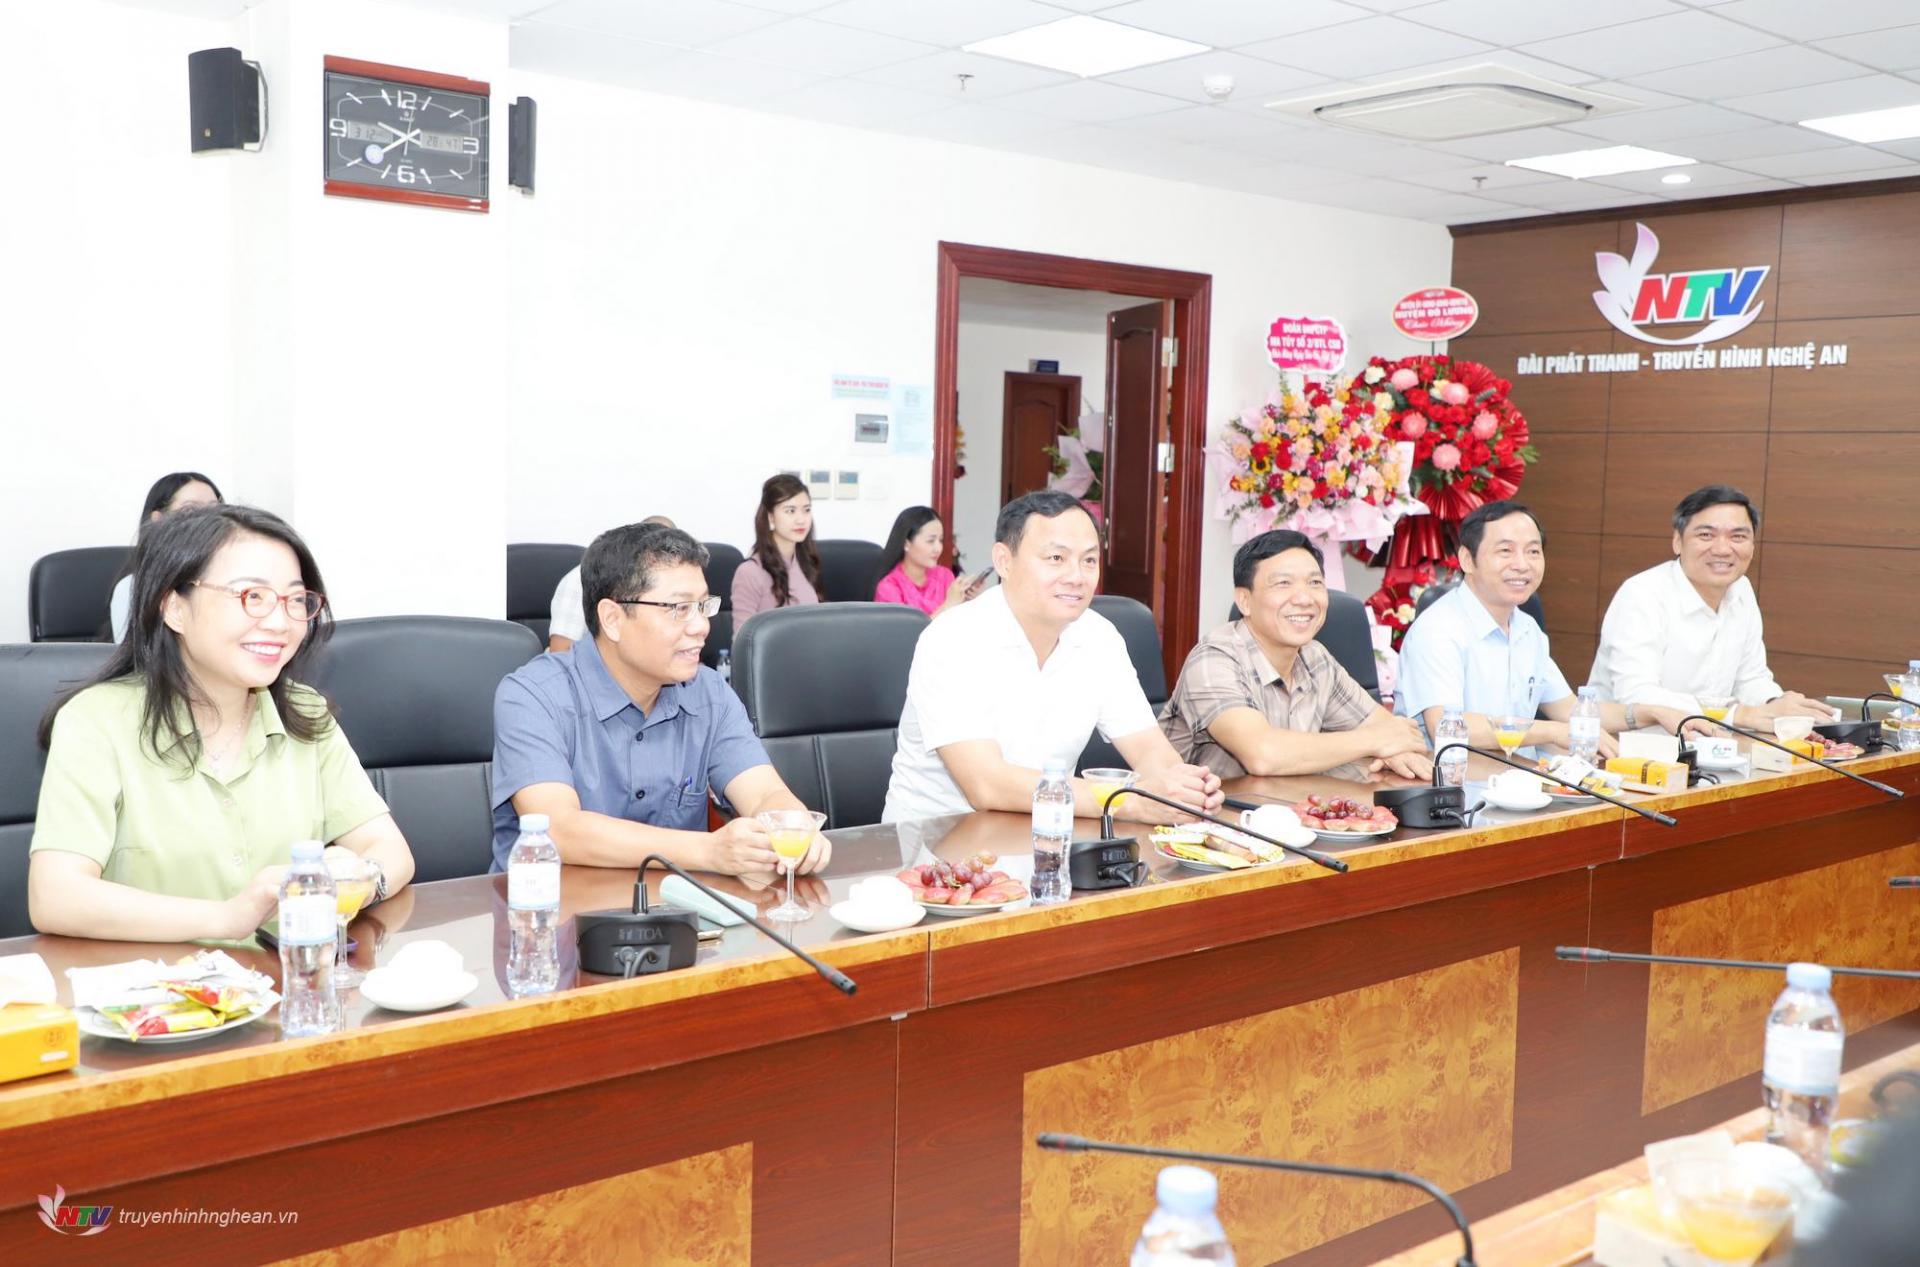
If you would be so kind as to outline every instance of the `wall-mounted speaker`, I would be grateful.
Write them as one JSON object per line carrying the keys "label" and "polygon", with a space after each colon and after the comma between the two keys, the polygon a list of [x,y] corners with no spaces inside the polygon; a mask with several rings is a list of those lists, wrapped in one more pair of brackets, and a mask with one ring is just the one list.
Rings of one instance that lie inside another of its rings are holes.
{"label": "wall-mounted speaker", "polygon": [[535,172],[537,102],[530,97],[519,97],[510,104],[508,112],[508,179],[510,185],[530,195],[534,192]]}
{"label": "wall-mounted speaker", "polygon": [[258,149],[264,135],[264,79],[257,63],[245,60],[237,48],[214,48],[189,53],[191,148],[194,152],[230,149]]}

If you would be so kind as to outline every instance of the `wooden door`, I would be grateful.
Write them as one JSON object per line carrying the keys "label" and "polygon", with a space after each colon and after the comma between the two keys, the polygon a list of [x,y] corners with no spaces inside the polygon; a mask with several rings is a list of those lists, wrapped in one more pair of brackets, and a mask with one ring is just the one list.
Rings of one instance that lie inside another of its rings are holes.
{"label": "wooden door", "polygon": [[1025,493],[1046,488],[1053,472],[1052,459],[1045,451],[1055,444],[1062,428],[1075,425],[1081,409],[1081,379],[1075,375],[1009,372],[1005,374],[1001,474],[1001,505]]}
{"label": "wooden door", "polygon": [[1108,314],[1107,365],[1108,432],[1104,470],[1104,508],[1107,521],[1108,550],[1102,591],[1132,597],[1153,609],[1158,624],[1163,610],[1161,575],[1165,560],[1166,480],[1161,468],[1162,445],[1168,442],[1168,377],[1163,350],[1171,321],[1171,302],[1163,300]]}

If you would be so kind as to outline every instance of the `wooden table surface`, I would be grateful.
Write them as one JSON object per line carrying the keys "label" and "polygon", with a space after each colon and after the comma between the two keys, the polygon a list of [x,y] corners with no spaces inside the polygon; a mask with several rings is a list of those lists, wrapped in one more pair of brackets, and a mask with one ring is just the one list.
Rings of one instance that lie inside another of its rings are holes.
{"label": "wooden table surface", "polygon": [[[264,1261],[386,1262],[527,1236],[578,1261],[615,1261],[642,1227],[665,1261],[847,1264],[1111,1260],[1151,1206],[1151,1167],[1037,1152],[1035,1130],[1416,1168],[1459,1191],[1471,1214],[1506,1208],[1751,1102],[1759,1039],[1716,1045],[1755,1005],[1739,985],[1554,961],[1554,944],[1920,963],[1920,919],[1884,902],[1884,875],[1920,869],[1920,810],[1815,768],[1644,800],[1681,820],[1664,829],[1602,804],[1529,815],[1484,814],[1474,827],[1337,847],[1349,875],[1295,862],[1214,876],[1156,860],[1142,888],[1080,895],[1064,906],[925,922],[873,937],[838,927],[825,910],[857,880],[926,857],[1026,851],[1026,816],[993,813],[836,832],[834,866],[800,887],[816,913],[791,935],[860,983],[847,999],[746,926],[732,929],[687,971],[624,982],[565,970],[564,989],[546,998],[506,997],[504,881],[488,876],[411,887],[354,923],[365,965],[420,937],[453,943],[482,984],[466,1004],[429,1016],[397,1017],[349,996],[347,1027],[333,1035],[286,1041],[273,1017],[202,1043],[159,1050],[85,1038],[80,1071],[0,1087],[0,1247],[58,1261]],[[1441,1230],[1417,1202],[1223,1178],[1223,1208],[1244,1261],[1311,1266],[1372,1260]],[[297,1224],[115,1226],[96,1238],[61,1237],[40,1226],[34,1207],[55,1186],[127,1210],[215,1204],[299,1212]],[[1849,1057],[1865,1061],[1912,1040],[1920,996],[1899,986],[1841,1000],[1858,1032]],[[0,943],[0,954],[36,951],[61,970],[185,950],[39,936]],[[628,905],[630,872],[567,867],[562,914]],[[1314,778],[1240,780],[1237,795],[1280,800],[1369,789]],[[1920,791],[1920,754],[1867,758],[1856,769]],[[605,1217],[610,1203],[672,1211],[623,1229]],[[716,880],[768,908],[780,892]]]}

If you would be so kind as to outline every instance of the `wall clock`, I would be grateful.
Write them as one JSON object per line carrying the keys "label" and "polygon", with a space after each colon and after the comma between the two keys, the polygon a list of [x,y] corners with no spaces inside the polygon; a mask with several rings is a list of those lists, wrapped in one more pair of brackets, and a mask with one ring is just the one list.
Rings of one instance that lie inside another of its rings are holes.
{"label": "wall clock", "polygon": [[481,212],[488,211],[490,86],[486,82],[328,55],[324,62],[325,194]]}

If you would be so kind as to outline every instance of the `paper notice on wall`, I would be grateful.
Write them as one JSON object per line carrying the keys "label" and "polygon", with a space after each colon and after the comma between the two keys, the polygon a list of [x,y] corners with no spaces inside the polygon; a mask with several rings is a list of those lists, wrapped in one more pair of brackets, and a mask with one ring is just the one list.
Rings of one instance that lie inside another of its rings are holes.
{"label": "paper notice on wall", "polygon": [[889,451],[892,456],[923,458],[931,458],[933,451],[932,387],[924,385],[896,385],[891,390],[891,417],[892,427]]}
{"label": "paper notice on wall", "polygon": [[890,380],[884,376],[834,373],[832,377],[831,396],[835,399],[860,399],[885,400],[889,398]]}

